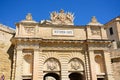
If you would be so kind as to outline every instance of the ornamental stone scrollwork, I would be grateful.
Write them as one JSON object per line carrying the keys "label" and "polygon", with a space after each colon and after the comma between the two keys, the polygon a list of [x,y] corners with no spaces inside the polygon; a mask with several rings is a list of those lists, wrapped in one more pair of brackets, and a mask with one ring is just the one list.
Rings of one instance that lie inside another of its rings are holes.
{"label": "ornamental stone scrollwork", "polygon": [[50,71],[54,71],[57,70],[57,72],[60,68],[59,63],[56,59],[52,58],[51,58],[47,60],[45,64],[46,69],[49,71],[50,69]]}
{"label": "ornamental stone scrollwork", "polygon": [[71,69],[76,70],[83,70],[83,67],[79,59],[75,58],[70,61],[70,65]]}

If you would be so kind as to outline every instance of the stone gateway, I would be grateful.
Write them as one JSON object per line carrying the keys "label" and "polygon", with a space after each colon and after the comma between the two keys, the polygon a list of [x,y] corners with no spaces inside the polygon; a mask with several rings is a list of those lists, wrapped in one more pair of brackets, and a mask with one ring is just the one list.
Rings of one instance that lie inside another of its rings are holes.
{"label": "stone gateway", "polygon": [[110,49],[113,48],[112,41],[112,40],[108,38],[107,33],[107,29],[106,25],[100,24],[97,20],[95,16],[91,19],[90,23],[84,26],[75,26],[73,22],[74,18],[73,14],[69,12],[64,12],[64,10],[59,11],[61,12],[53,12],[49,15],[51,16],[50,20],[44,20],[40,22],[38,22],[34,21],[31,14],[29,13],[26,17],[26,19],[21,21],[21,22],[16,23],[16,30],[14,30],[10,28],[6,28],[6,26],[0,25],[0,37],[1,35],[0,42],[0,65],[1,63],[0,70],[0,75],[4,74],[5,78],[5,80],[119,80],[113,74],[113,69],[114,69],[111,65],[111,60],[114,58],[111,58],[111,54]]}

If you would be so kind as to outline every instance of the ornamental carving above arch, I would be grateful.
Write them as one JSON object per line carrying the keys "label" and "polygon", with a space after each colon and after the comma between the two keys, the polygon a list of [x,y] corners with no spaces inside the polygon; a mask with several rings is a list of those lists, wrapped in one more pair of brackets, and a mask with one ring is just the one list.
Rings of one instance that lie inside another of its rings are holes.
{"label": "ornamental carving above arch", "polygon": [[60,71],[60,64],[58,60],[54,58],[49,58],[49,60],[48,58],[44,64],[44,69],[47,71]]}
{"label": "ornamental carving above arch", "polygon": [[83,65],[81,60],[77,58],[74,58],[70,60],[69,63],[69,69],[71,70],[75,70],[76,71],[77,70],[81,70],[82,72],[83,68]]}

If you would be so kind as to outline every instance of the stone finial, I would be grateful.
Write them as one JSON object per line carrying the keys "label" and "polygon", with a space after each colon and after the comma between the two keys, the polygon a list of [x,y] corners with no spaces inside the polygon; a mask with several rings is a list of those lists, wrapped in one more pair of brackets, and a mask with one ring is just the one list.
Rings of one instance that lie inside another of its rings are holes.
{"label": "stone finial", "polygon": [[31,13],[28,13],[26,16],[25,20],[20,21],[22,22],[27,23],[38,23],[32,19],[32,17]]}
{"label": "stone finial", "polygon": [[97,23],[97,20],[95,16],[93,16],[91,20],[92,23]]}
{"label": "stone finial", "polygon": [[91,21],[87,24],[90,25],[97,25],[102,26],[104,24],[99,23],[94,15],[91,19]]}
{"label": "stone finial", "polygon": [[31,13],[28,13],[26,17],[26,20],[31,21],[32,20],[32,16]]}

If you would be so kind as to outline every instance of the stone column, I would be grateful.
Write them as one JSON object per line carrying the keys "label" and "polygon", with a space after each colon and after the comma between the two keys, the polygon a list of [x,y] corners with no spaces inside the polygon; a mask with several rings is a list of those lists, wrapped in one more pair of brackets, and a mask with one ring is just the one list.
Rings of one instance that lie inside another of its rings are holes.
{"label": "stone column", "polygon": [[112,73],[111,61],[110,54],[109,52],[105,51],[104,50],[104,55],[105,65],[106,71],[107,75],[106,73],[107,77],[107,80],[114,80]]}
{"label": "stone column", "polygon": [[39,49],[34,49],[33,60],[33,80],[39,80],[38,77],[39,73],[38,75],[39,71]]}
{"label": "stone column", "polygon": [[94,52],[93,50],[89,50],[89,57],[90,67],[91,79],[92,80],[97,80],[96,72],[95,69],[95,65]]}
{"label": "stone column", "polygon": [[22,80],[22,58],[23,60],[22,53],[22,49],[17,49],[16,59],[16,63],[15,76],[15,80]]}

